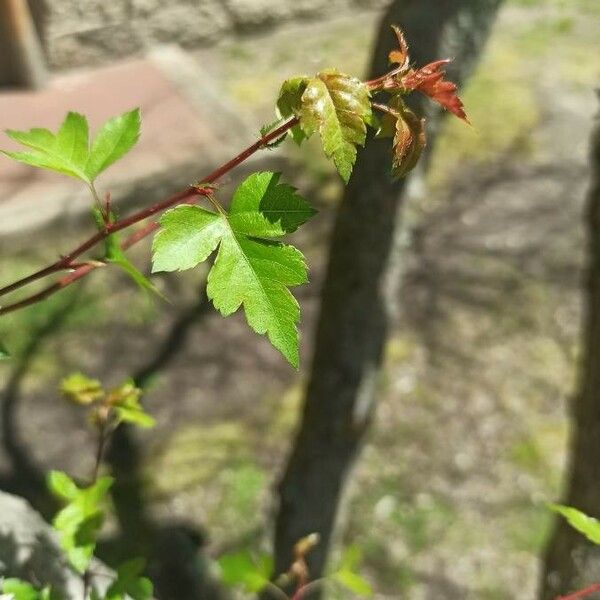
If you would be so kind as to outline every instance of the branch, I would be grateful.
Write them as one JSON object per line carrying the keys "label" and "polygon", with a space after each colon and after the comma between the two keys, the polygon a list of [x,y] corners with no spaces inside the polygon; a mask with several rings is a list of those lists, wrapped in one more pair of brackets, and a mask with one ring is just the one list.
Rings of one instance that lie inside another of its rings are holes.
{"label": "branch", "polygon": [[578,600],[582,598],[588,597],[590,595],[595,592],[600,591],[600,583],[596,583],[584,589],[562,596],[557,597],[556,600]]}
{"label": "branch", "polygon": [[[39,302],[43,300],[85,276],[96,268],[107,265],[102,260],[75,265],[76,259],[112,234],[132,226],[152,216],[176,205],[194,202],[197,197],[208,194],[210,185],[241,164],[258,151],[279,138],[299,122],[295,116],[273,131],[263,136],[232,159],[219,167],[202,180],[199,187],[190,187],[156,204],[141,210],[126,218],[107,224],[99,231],[72,251],[54,263],[26,277],[0,289],[0,296],[10,293],[18,289],[55,273],[66,270],[71,272],[43,290],[22,300],[0,308],[0,315],[7,314]],[[152,233],[159,227],[156,223],[150,223],[142,229],[132,234],[121,244],[121,248],[126,250]],[[208,185],[206,190],[202,188],[204,184]]]}
{"label": "branch", "polygon": [[[39,292],[14,303],[0,307],[0,316],[13,312],[42,301],[85,276],[97,268],[107,264],[103,261],[76,263],[76,259],[111,235],[145,220],[150,217],[167,209],[182,204],[195,202],[198,196],[207,195],[210,191],[209,186],[217,181],[223,176],[241,164],[258,151],[278,139],[299,122],[298,117],[293,117],[271,132],[263,136],[232,159],[219,167],[202,180],[199,187],[189,187],[152,206],[141,210],[126,218],[110,223],[105,223],[104,227],[76,248],[50,265],[0,289],[0,296],[6,295],[37,281],[62,271],[70,271],[70,273]],[[122,250],[126,250],[151,234],[158,228],[158,224],[152,222],[129,236],[121,245]],[[379,91],[383,83],[395,74],[398,68],[380,77],[364,83],[373,92]],[[207,184],[207,190],[201,188],[202,184]]]}

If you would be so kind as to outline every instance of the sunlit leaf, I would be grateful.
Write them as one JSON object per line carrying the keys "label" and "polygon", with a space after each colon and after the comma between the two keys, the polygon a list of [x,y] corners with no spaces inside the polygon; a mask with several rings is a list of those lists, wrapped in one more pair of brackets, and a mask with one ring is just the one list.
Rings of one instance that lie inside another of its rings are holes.
{"label": "sunlit leaf", "polygon": [[13,600],[42,600],[41,592],[28,582],[15,578],[6,578],[1,581],[0,587],[3,594],[7,594]]}
{"label": "sunlit leaf", "polygon": [[258,172],[250,175],[237,189],[232,199],[229,218],[231,225],[236,231],[250,235],[265,237],[279,237],[295,231],[303,224],[316,214],[316,210],[311,207],[306,200],[299,195],[294,187],[280,182],[280,173]]}
{"label": "sunlit leaf", "polygon": [[132,380],[128,380],[118,387],[110,392],[107,398],[107,402],[115,412],[119,422],[126,422],[144,428],[152,428],[155,424],[155,419],[145,412],[140,402],[142,390],[136,386]]}
{"label": "sunlit leaf", "polygon": [[271,240],[297,228],[314,213],[292,187],[279,183],[279,176],[272,173],[259,173],[251,176],[239,187],[234,196],[229,213],[221,210],[217,214],[195,206],[180,206],[165,213],[161,219],[161,229],[154,239],[153,271],[171,271],[188,269],[207,259],[212,252],[219,248],[217,257],[208,277],[207,293],[216,308],[226,317],[243,306],[249,325],[258,333],[267,335],[272,343],[294,366],[298,365],[298,333],[296,327],[300,314],[298,305],[288,288],[307,282],[307,270],[303,255],[296,248]]}
{"label": "sunlit leaf", "polygon": [[75,403],[85,405],[90,404],[102,397],[104,392],[101,384],[98,380],[90,378],[81,373],[73,373],[62,380],[60,386],[60,390],[63,395],[71,401]]}
{"label": "sunlit leaf", "polygon": [[139,138],[140,130],[140,110],[136,109],[107,121],[99,131],[90,148],[88,120],[77,112],[69,112],[56,134],[47,129],[35,128],[28,131],[6,130],[7,135],[11,138],[30,150],[16,152],[0,151],[7,156],[22,163],[67,175],[91,184],[99,173],[105,170],[133,147]]}
{"label": "sunlit leaf", "polygon": [[63,500],[70,501],[75,499],[79,493],[79,488],[75,483],[66,473],[59,471],[50,471],[47,477],[47,484],[50,491]]}
{"label": "sunlit leaf", "polygon": [[358,596],[365,597],[373,597],[373,589],[369,582],[360,575],[350,570],[343,569],[332,574],[333,579],[348,590]]}
{"label": "sunlit leaf", "polygon": [[7,135],[14,140],[29,148],[31,151],[12,152],[0,151],[4,154],[20,162],[64,174],[90,183],[90,179],[86,171],[86,165],[89,155],[89,132],[87,120],[84,116],[74,112],[69,112],[58,132],[54,134],[46,129],[35,128],[28,131],[22,131],[6,130]]}
{"label": "sunlit leaf", "polygon": [[[121,269],[141,290],[155,294],[164,300],[167,300],[164,296],[156,287],[151,280],[135,267],[127,257],[121,246],[118,233],[112,233],[106,237],[104,241],[105,251],[105,261]],[[106,216],[102,213],[98,207],[93,207],[92,214],[94,219],[100,231],[104,229]],[[115,217],[112,213],[107,217],[110,223],[115,222]]]}
{"label": "sunlit leaf", "polygon": [[220,569],[221,579],[224,584],[232,587],[239,586],[249,593],[256,593],[263,589],[268,583],[272,573],[273,565],[271,558],[267,555],[263,555],[256,560],[248,551],[244,551],[237,553],[229,554],[221,556],[217,562]]}
{"label": "sunlit leaf", "polygon": [[595,544],[600,546],[600,521],[592,517],[587,516],[586,514],[572,507],[556,504],[548,504],[549,508],[555,512],[562,515],[572,527],[581,533],[589,540]]}
{"label": "sunlit leaf", "polygon": [[141,129],[141,118],[140,109],[136,108],[119,116],[112,118],[104,124],[97,134],[93,142],[89,158],[86,165],[86,172],[89,178],[93,180],[96,176],[113,164],[129,151],[138,141]]}
{"label": "sunlit leaf", "polygon": [[409,60],[409,55],[408,46],[404,34],[400,28],[392,24],[392,29],[397,37],[398,43],[398,48],[393,50],[389,54],[389,59],[390,63],[403,67],[408,66]]}
{"label": "sunlit leaf", "polygon": [[370,120],[371,108],[368,87],[359,80],[334,70],[320,72],[315,78],[310,79],[302,97],[302,105],[300,111],[300,125],[307,136],[319,131],[326,156],[332,158],[345,183],[349,180],[357,154],[357,145],[363,145],[366,138],[366,122]]}
{"label": "sunlit leaf", "polygon": [[[111,477],[102,477],[90,486],[73,490],[63,477],[58,483],[57,494],[62,498],[67,500],[67,504],[54,518],[53,525],[59,536],[59,541],[71,565],[80,573],[84,573],[89,566],[96,545],[96,541],[104,519],[102,504],[107,493],[113,482]],[[50,483],[57,486],[57,480],[55,476]]]}
{"label": "sunlit leaf", "polygon": [[457,94],[457,87],[454,83],[444,79],[445,73],[443,67],[450,61],[447,59],[433,62],[417,70],[412,70],[402,77],[401,83],[408,91],[418,91],[428,96],[447,110],[468,123],[468,121],[463,104]]}

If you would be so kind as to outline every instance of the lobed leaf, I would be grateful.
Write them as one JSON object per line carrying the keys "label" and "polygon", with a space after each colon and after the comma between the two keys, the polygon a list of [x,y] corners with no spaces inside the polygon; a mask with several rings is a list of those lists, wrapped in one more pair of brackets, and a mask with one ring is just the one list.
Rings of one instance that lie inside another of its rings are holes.
{"label": "lobed leaf", "polygon": [[87,121],[84,116],[74,112],[69,112],[56,135],[45,129],[34,128],[28,131],[22,131],[6,130],[7,136],[32,150],[27,152],[16,152],[0,151],[4,154],[20,162],[64,174],[91,183],[85,169],[89,154],[89,130]]}
{"label": "lobed leaf", "polygon": [[237,189],[233,196],[230,211],[230,222],[237,231],[253,236],[269,237],[279,237],[295,231],[316,214],[316,210],[311,207],[306,200],[298,194],[296,188],[280,182],[280,173],[258,172],[250,175]]}
{"label": "lobed leaf", "polygon": [[217,257],[208,277],[207,293],[216,308],[225,316],[231,315],[243,305],[248,323],[253,330],[260,334],[266,334],[271,342],[296,369],[299,363],[297,323],[300,317],[299,305],[287,288],[307,282],[307,268],[302,254],[293,247],[276,242],[250,238],[244,233],[237,232],[228,224],[221,241]]}
{"label": "lobed leaf", "polygon": [[104,394],[102,386],[98,380],[90,378],[81,373],[73,373],[62,380],[60,386],[60,390],[63,395],[71,401],[77,404],[87,405],[92,403],[101,398]]}
{"label": "lobed leaf", "polygon": [[305,134],[309,136],[318,131],[321,137],[325,154],[334,160],[337,169],[345,183],[349,180],[357,154],[357,145],[364,145],[366,137],[366,124],[371,118],[371,109],[368,87],[359,80],[334,70],[328,70],[320,73],[314,78],[310,80],[302,96],[302,105],[300,111],[300,125]]}
{"label": "lobed leaf", "polygon": [[304,257],[297,249],[272,240],[294,230],[315,213],[291,186],[279,183],[279,175],[272,173],[256,173],[247,178],[235,192],[229,213],[220,210],[218,214],[195,206],[180,206],[165,213],[161,219],[161,229],[155,237],[153,245],[153,271],[171,271],[188,269],[207,259],[218,246],[218,254],[208,277],[207,293],[216,308],[226,317],[243,306],[249,325],[258,333],[267,335],[272,343],[294,366],[298,365],[298,334],[296,326],[300,316],[299,306],[288,288],[307,282],[307,271]]}
{"label": "lobed leaf", "polygon": [[160,220],[161,228],[154,238],[153,243],[153,272],[160,272],[183,271],[194,267],[208,258],[218,245],[224,230],[224,225],[219,215],[196,206],[183,205],[170,210],[164,213]]}
{"label": "lobed leaf", "polygon": [[137,108],[113,118],[106,122],[97,134],[92,145],[90,155],[86,165],[86,173],[92,180],[127,153],[138,141],[141,129],[141,109]]}
{"label": "lobed leaf", "polygon": [[468,119],[464,110],[464,106],[457,94],[457,85],[445,79],[445,72],[443,68],[450,60],[446,59],[433,62],[417,70],[411,70],[401,78],[401,82],[405,89],[409,91],[418,91],[426,95],[459,118],[469,123]]}
{"label": "lobed leaf", "polygon": [[6,130],[7,135],[30,150],[16,152],[0,151],[3,154],[20,162],[80,179],[90,185],[99,174],[130,150],[137,141],[140,133],[140,109],[135,109],[106,122],[100,130],[90,148],[88,120],[82,115],[75,112],[69,112],[56,134],[47,129],[35,128],[28,131]]}

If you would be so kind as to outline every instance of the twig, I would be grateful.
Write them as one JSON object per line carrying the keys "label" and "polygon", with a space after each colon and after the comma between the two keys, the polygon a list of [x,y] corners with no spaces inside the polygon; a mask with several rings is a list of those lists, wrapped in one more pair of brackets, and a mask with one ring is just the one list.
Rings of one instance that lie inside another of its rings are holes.
{"label": "twig", "polygon": [[[106,416],[99,421],[98,430],[98,440],[94,464],[91,477],[90,486],[95,485],[98,479],[104,451],[110,432],[107,426],[107,418]],[[91,570],[87,568],[83,575],[83,600],[87,600],[91,584],[92,574]]]}
{"label": "twig", "polygon": [[595,592],[600,591],[600,582],[599,582],[581,590],[568,594],[564,596],[558,596],[555,600],[578,600],[587,597]]}

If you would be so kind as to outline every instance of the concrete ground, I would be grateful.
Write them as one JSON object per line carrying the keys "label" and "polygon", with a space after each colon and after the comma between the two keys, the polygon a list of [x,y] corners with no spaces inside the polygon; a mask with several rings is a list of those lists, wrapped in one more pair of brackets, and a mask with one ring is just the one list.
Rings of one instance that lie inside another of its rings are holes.
{"label": "concrete ground", "polygon": [[[144,58],[121,61],[109,66],[55,75],[46,89],[36,92],[0,90],[0,129],[28,129],[32,127],[45,127],[55,131],[68,111],[80,112],[88,118],[92,134],[106,119],[136,107],[142,108],[142,135],[135,149],[100,177],[99,190],[111,190],[114,200],[125,207],[128,202],[148,202],[148,196],[158,198],[161,193],[176,191],[177,187],[194,181],[231,156],[232,151],[253,140],[253,135],[238,111],[233,110],[215,80],[207,84],[208,79],[200,64],[175,45],[156,48]],[[80,215],[90,204],[89,194],[80,182],[52,173],[29,167],[2,157],[0,161],[0,235],[19,233],[44,226],[56,219]],[[3,133],[0,137],[0,147],[7,150],[23,149]]]}

